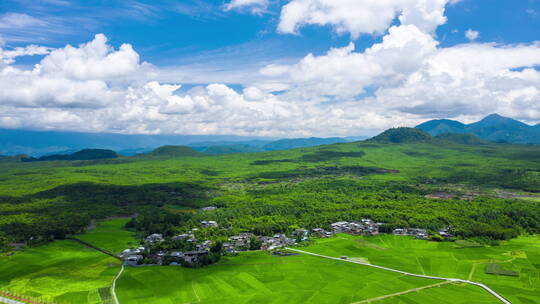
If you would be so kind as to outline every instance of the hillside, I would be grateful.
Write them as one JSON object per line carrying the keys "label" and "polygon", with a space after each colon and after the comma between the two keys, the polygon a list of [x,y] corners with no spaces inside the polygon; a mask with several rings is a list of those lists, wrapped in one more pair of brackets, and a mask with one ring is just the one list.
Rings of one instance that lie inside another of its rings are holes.
{"label": "hillside", "polygon": [[388,143],[413,143],[428,142],[433,139],[430,135],[420,129],[401,127],[399,128],[394,128],[387,130],[380,134],[368,140],[369,142]]}
{"label": "hillside", "polygon": [[477,122],[469,124],[464,124],[460,122],[451,120],[432,120],[421,124],[416,127],[434,136],[445,133],[468,133],[476,135],[485,140],[496,142],[505,142],[523,144],[540,144],[540,128],[538,126],[531,126],[516,120],[498,115],[499,114],[492,114]]}
{"label": "hillside", "polygon": [[469,145],[481,145],[490,144],[490,142],[483,139],[473,134],[448,133],[444,133],[436,136],[434,138],[446,141],[447,141],[458,144]]}

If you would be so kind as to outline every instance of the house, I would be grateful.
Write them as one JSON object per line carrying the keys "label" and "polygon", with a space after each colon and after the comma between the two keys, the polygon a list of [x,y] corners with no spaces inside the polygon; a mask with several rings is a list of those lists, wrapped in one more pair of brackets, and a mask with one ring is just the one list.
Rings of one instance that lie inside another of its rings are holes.
{"label": "house", "polygon": [[216,221],[201,221],[201,225],[203,228],[218,227],[218,225]]}
{"label": "house", "polygon": [[164,240],[163,235],[161,234],[156,233],[149,236],[145,239],[146,241],[147,242],[152,244],[159,243],[163,242]]}
{"label": "house", "polygon": [[332,230],[335,233],[339,233],[346,232],[348,229],[348,222],[343,221],[339,221],[341,222],[338,222],[331,224]]}
{"label": "house", "polygon": [[293,238],[294,238],[297,240],[304,241],[308,239],[308,230],[304,229],[296,229],[292,234]]}
{"label": "house", "polygon": [[194,234],[190,233],[185,233],[173,237],[172,240],[178,241],[179,240],[185,240],[189,242],[196,242],[196,238]]}
{"label": "house", "polygon": [[210,249],[211,240],[207,240],[203,242],[204,243],[198,244],[196,245],[196,249],[199,250],[206,250]]}
{"label": "house", "polygon": [[327,238],[332,236],[333,234],[334,233],[325,230],[321,228],[314,228],[312,231],[313,234],[323,238]]}
{"label": "house", "polygon": [[438,233],[440,236],[448,238],[453,237],[453,235],[450,231],[450,228],[447,227],[447,228],[440,229],[438,232]]}
{"label": "house", "polygon": [[252,237],[255,235],[251,233],[241,233],[240,235],[234,236],[229,237],[229,242],[234,249],[239,249],[248,246]]}
{"label": "house", "polygon": [[207,206],[209,207],[204,207],[200,209],[203,211],[213,211],[217,209],[217,207],[213,206]]}
{"label": "house", "polygon": [[395,235],[407,235],[407,229],[399,228],[395,229],[394,229],[392,233]]}
{"label": "house", "polygon": [[133,255],[128,257],[124,259],[123,259],[125,264],[129,266],[134,266],[138,265],[139,261],[143,260],[143,256],[141,255]]}
{"label": "house", "polygon": [[120,255],[120,257],[124,259],[126,256],[126,258],[130,256],[137,255],[138,255],[142,252],[141,251],[140,249],[125,249]]}
{"label": "house", "polygon": [[429,235],[426,229],[416,228],[398,228],[393,230],[393,234],[396,235],[407,235],[414,236],[419,239],[428,239]]}
{"label": "house", "polygon": [[182,252],[171,252],[169,255],[174,258],[182,258],[184,257],[184,253]]}
{"label": "house", "polygon": [[202,256],[208,255],[208,251],[204,250],[196,250],[194,251],[189,251],[184,253],[184,260],[189,263],[194,263],[198,261]]}

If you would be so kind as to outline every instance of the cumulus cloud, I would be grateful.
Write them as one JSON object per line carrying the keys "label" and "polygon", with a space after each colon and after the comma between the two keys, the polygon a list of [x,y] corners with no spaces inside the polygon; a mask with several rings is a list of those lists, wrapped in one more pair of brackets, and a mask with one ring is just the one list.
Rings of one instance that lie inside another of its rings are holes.
{"label": "cumulus cloud", "polygon": [[92,42],[77,47],[73,47],[69,45],[62,49],[55,50],[42,60],[39,67],[42,73],[56,75],[60,75],[67,78],[80,80],[99,79],[106,79],[131,74],[139,68],[139,56],[128,43],[120,46],[119,50],[115,51],[107,43],[107,37],[102,34],[97,34]]}
{"label": "cumulus cloud", "polygon": [[401,81],[410,73],[417,70],[423,63],[424,57],[435,51],[438,43],[429,35],[419,30],[415,25],[403,25],[391,27],[381,43],[375,45],[363,52],[355,52],[355,47],[352,42],[346,47],[332,49],[325,55],[319,57],[309,54],[295,65],[270,65],[260,70],[263,75],[276,77],[276,80],[285,80],[284,84],[301,98],[305,99],[316,98],[320,96],[334,95],[343,99],[352,98],[356,95],[363,93],[366,88],[374,86],[392,86]]}
{"label": "cumulus cloud", "polygon": [[[3,63],[8,65],[0,69],[0,101],[4,104],[10,104],[25,107],[102,107],[115,100],[121,94],[121,90],[113,89],[107,81],[112,78],[117,77],[127,76],[141,68],[138,54],[127,44],[121,46],[119,50],[115,50],[107,44],[106,36],[100,34],[95,37],[93,41],[78,47],[67,46],[63,49],[51,50],[45,47],[31,46],[8,50],[0,48],[0,58]],[[16,57],[36,54],[47,55],[31,70],[24,70],[10,65]]]}
{"label": "cumulus cloud", "polygon": [[479,38],[480,34],[479,32],[471,29],[469,29],[465,32],[465,36],[468,40],[473,41]]}
{"label": "cumulus cloud", "polygon": [[269,4],[269,0],[231,0],[230,2],[225,4],[224,7],[225,11],[238,10],[247,10],[252,13],[255,14],[261,14],[267,9]]}
{"label": "cumulus cloud", "polygon": [[[292,64],[270,64],[261,69],[260,76],[245,80],[243,89],[234,89],[218,82],[187,89],[161,70],[141,61],[137,52],[127,43],[115,49],[101,33],[88,43],[53,50],[39,46],[10,49],[0,46],[0,127],[23,128],[40,128],[133,133],[229,134],[271,136],[335,136],[372,134],[382,129],[395,126],[412,126],[427,119],[442,117],[472,119],[494,112],[540,123],[540,43],[509,45],[490,43],[468,43],[442,48],[433,33],[436,26],[445,22],[444,8],[448,1],[425,0],[419,1],[369,1],[368,6],[359,9],[356,1],[292,0],[283,10],[299,9],[304,17],[296,20],[289,15],[290,29],[295,32],[304,24],[325,24],[333,26],[339,31],[355,34],[380,31],[385,33],[381,41],[363,50],[358,50],[354,43],[331,49],[324,55],[309,54]],[[388,13],[388,20],[376,25],[363,25],[349,18],[343,10],[343,2],[367,15]],[[26,69],[13,64],[16,57],[37,54],[45,56],[35,67]],[[395,18],[399,18],[399,24],[390,26]],[[326,16],[314,14],[318,10]]]}
{"label": "cumulus cloud", "polygon": [[397,17],[403,25],[413,24],[427,33],[432,33],[440,25],[446,23],[447,19],[444,15],[445,7],[450,0],[403,0],[381,1],[359,0],[293,0],[282,8],[278,31],[284,33],[297,34],[299,29],[305,25],[332,26],[338,34],[350,33],[353,38],[357,38],[361,33],[374,34],[383,34]]}

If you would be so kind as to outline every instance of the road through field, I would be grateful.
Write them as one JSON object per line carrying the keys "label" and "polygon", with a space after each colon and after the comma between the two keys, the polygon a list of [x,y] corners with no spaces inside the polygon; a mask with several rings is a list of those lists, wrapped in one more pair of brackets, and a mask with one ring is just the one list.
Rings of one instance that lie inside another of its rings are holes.
{"label": "road through field", "polygon": [[119,300],[118,299],[115,291],[116,283],[118,279],[124,271],[125,267],[123,264],[120,271],[114,279],[112,284],[111,291],[113,298],[115,302],[115,304],[119,304]]}
{"label": "road through field", "polygon": [[315,256],[323,258],[335,260],[352,263],[358,264],[366,266],[380,269],[394,272],[410,276],[432,279],[439,280],[454,282],[459,282],[473,285],[478,286],[484,289],[494,296],[502,302],[506,304],[511,304],[511,302],[506,299],[502,296],[497,293],[484,284],[467,280],[452,278],[448,278],[432,276],[416,274],[402,271],[386,267],[356,261],[345,259],[327,256],[322,255],[292,248],[286,247],[286,249],[297,252],[301,253]]}

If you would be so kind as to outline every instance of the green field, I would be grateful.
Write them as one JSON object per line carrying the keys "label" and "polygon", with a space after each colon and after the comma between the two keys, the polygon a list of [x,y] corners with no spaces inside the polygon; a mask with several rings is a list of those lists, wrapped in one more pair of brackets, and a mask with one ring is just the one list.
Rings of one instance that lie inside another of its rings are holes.
{"label": "green field", "polygon": [[[225,262],[202,269],[188,269],[176,267],[142,268],[128,268],[118,283],[118,294],[120,302],[125,303],[276,303],[351,303],[437,283],[439,281],[404,276],[363,266],[304,255],[277,258],[261,251],[261,253],[242,253],[239,257],[228,258]],[[472,289],[459,288],[471,299],[477,299],[479,303],[495,303],[491,297]],[[457,298],[459,294],[448,291],[447,294]]]}
{"label": "green field", "polygon": [[[408,237],[389,235],[382,235],[371,237],[354,237],[347,235],[339,235],[338,237],[318,240],[314,245],[301,249],[310,252],[336,257],[344,255],[366,259],[371,263],[413,273],[452,278],[466,279],[485,284],[508,299],[513,303],[535,303],[540,302],[540,237],[524,236],[505,242],[498,246],[493,246],[478,248],[460,248],[449,242],[429,242]],[[493,262],[503,265],[504,269],[520,272],[518,277],[500,275],[486,274],[486,267]]]}
{"label": "green field", "polygon": [[[247,252],[235,257],[226,257],[218,264],[200,269],[191,269],[179,267],[127,267],[117,284],[117,293],[121,303],[330,303],[353,303],[389,295],[394,295],[377,302],[384,303],[429,303],[433,298],[442,303],[497,303],[497,300],[479,287],[461,284],[450,284],[399,294],[404,291],[440,283],[436,280],[411,277],[359,265],[301,254],[288,257],[277,257],[265,252]],[[515,303],[534,303],[540,300],[539,251],[540,237],[521,237],[493,247],[465,248],[446,242],[441,243],[424,241],[402,236],[382,235],[371,237],[354,237],[347,234],[328,239],[319,239],[313,244],[299,249],[336,257],[346,255],[350,258],[360,258],[371,263],[420,274],[467,279],[484,283]],[[72,241],[56,241],[48,245],[28,249],[13,256],[0,258],[0,290],[8,290],[61,303],[101,303],[99,288],[106,291],[119,269],[118,261]],[[121,242],[130,241],[131,233],[122,229],[126,219],[115,219],[99,223],[94,231],[79,237],[110,250],[114,249],[114,235]],[[486,274],[484,269],[491,263],[503,264],[505,269],[518,271],[521,276],[515,277]]]}
{"label": "green field", "polygon": [[99,221],[95,224],[95,228],[83,234],[75,236],[79,239],[87,242],[97,247],[112,253],[117,254],[121,253],[124,249],[132,247],[138,244],[138,240],[135,240],[134,233],[123,229],[124,225],[131,219],[127,218],[120,218],[111,220]]}
{"label": "green field", "polygon": [[63,241],[56,241],[50,244],[28,249],[8,257],[0,256],[0,290],[10,291],[58,303],[84,303],[95,304],[102,303],[98,290],[102,288],[109,288],[114,277],[120,269],[120,262],[115,259],[94,250],[81,245],[73,241],[67,240]]}
{"label": "green field", "polygon": [[477,304],[498,303],[494,298],[481,288],[465,284],[451,284],[419,291],[403,295],[399,295],[378,301],[372,303],[387,304],[415,304],[428,303],[449,304],[466,304],[473,303]]}
{"label": "green field", "polygon": [[[540,193],[540,148],[536,146],[500,145],[465,145],[427,141],[401,144],[362,142],[330,145],[284,151],[207,156],[171,156],[122,158],[111,160],[20,163],[0,162],[0,251],[10,252],[9,243],[52,241],[49,245],[29,248],[10,257],[0,257],[0,288],[66,303],[99,303],[100,293],[104,295],[119,267],[117,261],[70,241],[53,241],[71,235],[115,253],[133,245],[143,236],[160,232],[169,237],[200,226],[201,220],[215,220],[220,224],[218,229],[199,229],[198,239],[223,240],[242,231],[262,235],[291,232],[297,228],[329,228],[329,224],[338,221],[354,221],[366,217],[385,224],[385,231],[400,227],[426,228],[434,235],[440,228],[452,227],[458,241],[439,243],[384,236],[371,238],[342,237],[319,241],[307,249],[330,255],[362,258],[372,263],[411,272],[481,281],[518,304],[539,302],[540,259],[538,238],[527,236],[540,233],[540,206],[539,201],[497,197],[497,192],[525,194],[527,199]],[[119,282],[118,293],[124,303],[166,303],[189,302],[223,303],[262,302],[290,303],[321,302],[349,303],[433,284],[355,265],[302,256],[279,258],[259,253],[243,255],[203,269],[161,267],[128,269]],[[422,301],[433,296],[451,300],[474,299],[477,304],[492,300],[483,292],[469,286],[446,285],[397,296],[384,301]],[[438,192],[455,194],[456,199],[434,199],[429,195]],[[217,210],[205,212],[199,210],[205,206],[218,206]],[[134,215],[135,219],[98,220]],[[507,273],[519,272],[519,276],[499,275],[487,272]],[[86,231],[94,221],[97,228]],[[122,229],[127,224],[134,232]]]}

